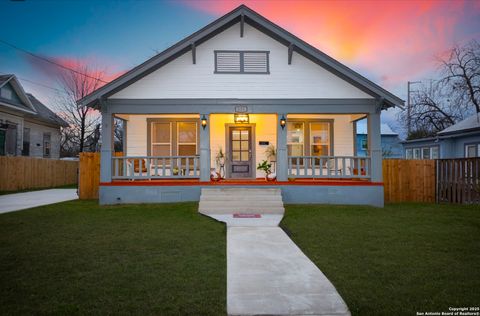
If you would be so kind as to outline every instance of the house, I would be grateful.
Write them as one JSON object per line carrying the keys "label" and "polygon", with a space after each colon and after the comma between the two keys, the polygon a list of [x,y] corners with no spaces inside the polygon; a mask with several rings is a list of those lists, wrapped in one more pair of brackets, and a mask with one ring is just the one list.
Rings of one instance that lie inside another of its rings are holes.
{"label": "house", "polygon": [[[382,122],[381,127],[381,140],[382,154],[383,158],[403,158],[403,148],[398,134],[392,130],[388,124]],[[363,157],[368,156],[368,132],[365,124],[357,126],[356,137],[356,149],[355,151],[357,156],[361,156]]]}
{"label": "house", "polygon": [[[102,115],[101,173],[99,199],[101,204],[188,201],[199,201],[201,189],[209,186],[268,187],[280,187],[284,201],[290,203],[330,203],[383,205],[382,160],[380,129],[380,114],[383,109],[403,105],[402,100],[245,6],[242,5],[80,100],[80,104],[100,110]],[[356,121],[367,117],[369,153],[367,157],[356,157],[354,132]],[[112,127],[114,118],[122,119],[126,128],[125,149],[122,154],[112,152]],[[275,146],[276,154],[274,160],[276,181],[265,182],[263,171],[257,170],[256,165],[268,157],[265,152],[270,145]],[[218,171],[227,179],[217,182],[218,175]]]}
{"label": "house", "polygon": [[60,154],[60,128],[68,124],[54,113],[31,94],[25,92],[15,75],[0,75],[0,156],[24,156],[50,158],[59,158]]}
{"label": "house", "polygon": [[480,157],[480,114],[477,113],[437,133],[435,137],[424,138],[409,140],[402,142],[404,149],[404,154],[406,159],[434,159],[457,158]]}

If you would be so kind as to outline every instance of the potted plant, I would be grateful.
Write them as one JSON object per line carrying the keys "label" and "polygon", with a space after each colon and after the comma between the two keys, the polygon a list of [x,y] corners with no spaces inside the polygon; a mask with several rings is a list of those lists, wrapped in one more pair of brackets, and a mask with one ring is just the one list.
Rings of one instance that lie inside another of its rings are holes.
{"label": "potted plant", "polygon": [[173,175],[175,176],[179,174],[179,170],[178,167],[174,167],[172,171]]}
{"label": "potted plant", "polygon": [[275,179],[274,175],[273,177],[271,176],[272,172],[271,171],[271,167],[272,165],[267,160],[263,160],[262,162],[257,165],[257,170],[261,170],[265,172],[265,177],[266,181],[271,181],[275,180]]}

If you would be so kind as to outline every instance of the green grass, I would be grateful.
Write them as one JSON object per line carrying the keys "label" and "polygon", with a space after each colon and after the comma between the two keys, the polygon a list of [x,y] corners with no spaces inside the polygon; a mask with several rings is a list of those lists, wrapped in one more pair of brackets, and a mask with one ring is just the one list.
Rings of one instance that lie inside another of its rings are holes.
{"label": "green grass", "polygon": [[0,191],[0,195],[12,194],[19,193],[35,191],[51,189],[75,189],[77,188],[77,184],[75,182],[74,184],[70,184],[54,187],[34,188],[20,190],[10,191]]}
{"label": "green grass", "polygon": [[226,253],[225,226],[198,214],[196,203],[187,203],[156,205],[135,205],[108,207],[99,207],[96,201],[74,201],[0,215],[0,314],[52,314],[73,315],[100,314],[123,315],[127,314],[150,315],[224,315],[226,311]]}
{"label": "green grass", "polygon": [[348,305],[353,315],[415,315],[415,311],[448,311],[448,307],[459,307],[480,306],[480,208],[476,206],[464,206],[425,204],[392,204],[384,208],[340,206],[316,206],[288,205],[286,215],[282,223],[284,229],[306,254],[326,275],[333,283]]}
{"label": "green grass", "polygon": [[[196,203],[99,207],[96,201],[74,201],[0,215],[0,314],[57,314],[68,315],[83,314],[198,315],[226,315],[226,246],[224,225],[198,214]],[[282,226],[292,238],[336,286],[354,315],[415,315],[415,311],[447,311],[449,307],[478,306],[480,299],[480,207],[426,204],[392,204],[383,208],[344,206],[289,205]]]}

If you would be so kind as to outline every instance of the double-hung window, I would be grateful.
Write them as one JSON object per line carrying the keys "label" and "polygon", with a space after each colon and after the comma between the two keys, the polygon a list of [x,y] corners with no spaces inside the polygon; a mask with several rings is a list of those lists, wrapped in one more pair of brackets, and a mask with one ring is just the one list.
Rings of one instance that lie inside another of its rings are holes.
{"label": "double-hung window", "polygon": [[480,157],[480,144],[466,144],[465,147],[465,157],[467,158],[476,157]]}
{"label": "double-hung window", "polygon": [[[288,156],[292,157],[301,156],[329,156],[333,155],[333,120],[328,120],[296,119],[287,121],[287,146]],[[303,159],[298,159],[298,164],[303,164]],[[293,159],[292,163],[297,164],[297,159]]]}
{"label": "double-hung window", "polygon": [[214,72],[218,74],[269,74],[269,51],[245,51],[221,50],[213,52],[215,53],[215,68]]}

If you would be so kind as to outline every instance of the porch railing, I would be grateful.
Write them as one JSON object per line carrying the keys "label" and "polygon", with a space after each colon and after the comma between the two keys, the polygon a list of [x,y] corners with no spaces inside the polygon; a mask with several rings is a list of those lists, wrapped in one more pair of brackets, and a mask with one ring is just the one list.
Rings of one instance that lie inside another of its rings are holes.
{"label": "porch railing", "polygon": [[288,156],[288,177],[295,178],[340,178],[367,179],[371,177],[371,157],[347,156]]}
{"label": "porch railing", "polygon": [[128,179],[132,180],[137,179],[151,179],[174,178],[200,178],[200,172],[199,155],[195,156],[122,156],[112,157],[112,179]]}

